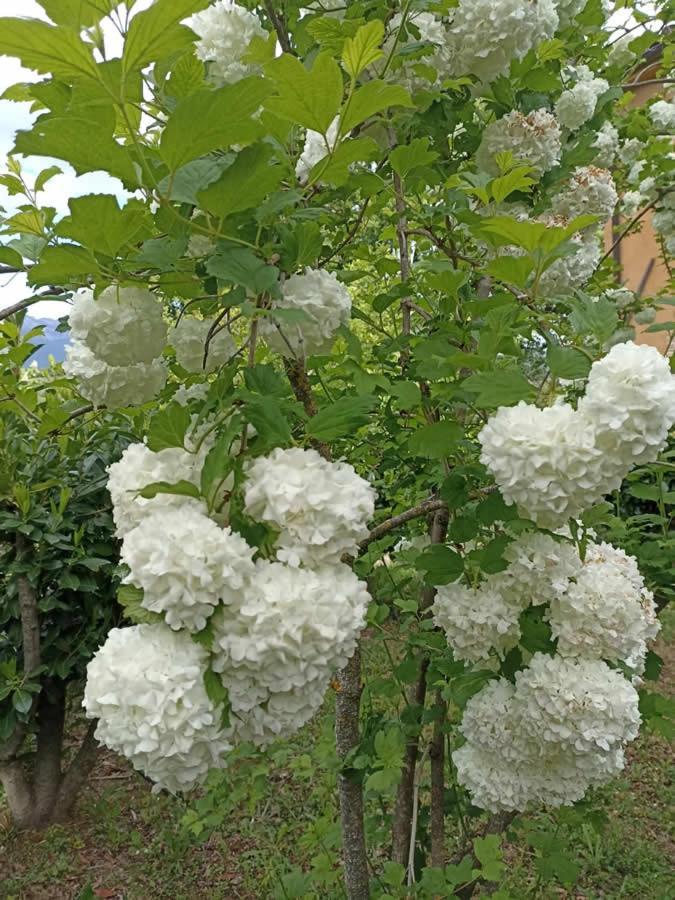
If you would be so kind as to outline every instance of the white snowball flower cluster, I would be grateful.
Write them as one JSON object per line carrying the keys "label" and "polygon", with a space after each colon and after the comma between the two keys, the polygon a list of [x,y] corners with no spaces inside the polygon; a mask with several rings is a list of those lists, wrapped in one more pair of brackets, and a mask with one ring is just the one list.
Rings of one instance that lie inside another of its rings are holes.
{"label": "white snowball flower cluster", "polygon": [[303,321],[291,323],[285,321],[280,317],[278,323],[268,319],[260,319],[260,333],[270,347],[284,356],[308,356],[329,350],[340,327],[348,322],[351,314],[351,297],[346,287],[338,281],[335,275],[322,269],[313,269],[308,267],[303,274],[293,275],[285,281],[282,287],[282,298],[274,303],[273,309],[301,311],[304,315]]}
{"label": "white snowball flower cluster", "polygon": [[587,66],[579,66],[576,71],[577,83],[570,89],[563,91],[555,106],[556,115],[562,126],[573,132],[591,119],[595,112],[599,97],[609,89],[609,84],[604,78],[596,78]]}
{"label": "white snowball flower cluster", "polygon": [[[293,568],[280,563],[261,561],[234,615],[225,607],[214,616],[215,650],[214,668],[221,673],[235,714],[241,715],[241,724],[234,726],[247,734],[253,730],[255,743],[267,743],[290,729],[295,730],[311,716],[320,702],[331,675],[346,663],[354,651],[358,635],[364,625],[369,596],[365,586],[346,565],[338,564],[311,570]],[[253,715],[253,722],[249,721],[251,711],[256,707],[267,706],[270,702],[284,708],[291,704],[297,714],[278,722]],[[303,703],[302,692],[306,690],[309,694]],[[295,717],[302,712],[301,721]]]}
{"label": "white snowball flower cluster", "polygon": [[87,667],[87,680],[83,703],[88,717],[98,719],[96,738],[111,749],[121,753],[131,761],[134,767],[156,782],[155,791],[164,788],[172,792],[188,790],[203,781],[210,770],[224,766],[224,756],[232,747],[220,725],[220,710],[214,707],[206,692],[203,677],[209,654],[186,633],[177,633],[161,623],[112,630]]}
{"label": "white snowball flower cluster", "polygon": [[134,443],[127,447],[119,460],[109,466],[107,487],[112,499],[114,520],[118,537],[123,537],[149,515],[160,510],[191,509],[203,511],[206,505],[199,499],[167,493],[159,493],[153,498],[138,497],[138,492],[148,485],[159,482],[175,484],[181,481],[188,481],[198,486],[205,455],[204,449],[199,453],[191,453],[181,448],[166,448],[156,452],[141,443]]}
{"label": "white snowball flower cluster", "polygon": [[598,132],[593,147],[597,149],[597,154],[595,158],[595,164],[599,167],[606,168],[612,165],[619,150],[619,132],[611,122],[606,121]]}
{"label": "white snowball flower cluster", "polygon": [[77,380],[82,394],[96,406],[115,408],[147,402],[160,391],[166,380],[166,369],[160,357],[166,341],[166,327],[163,321],[161,302],[149,291],[134,287],[113,286],[106,288],[96,300],[91,290],[82,290],[75,295],[69,319],[72,340],[66,349],[65,372]]}
{"label": "white snowball flower cluster", "polygon": [[328,129],[325,136],[319,132],[311,130],[307,130],[303,150],[296,165],[296,174],[299,181],[304,184],[308,181],[312,169],[334,149],[337,142],[339,126],[339,116],[333,120]]}
{"label": "white snowball flower cluster", "polygon": [[373,514],[375,491],[348,463],[325,461],[316,450],[286,449],[277,448],[268,456],[255,458],[248,467],[245,491],[245,510],[253,518],[270,524],[279,529],[278,557],[293,565],[302,564],[316,566],[338,562],[343,554],[356,552],[358,542],[368,535],[367,523]]}
{"label": "white snowball flower cluster", "polygon": [[675,421],[675,377],[670,372],[667,360],[653,347],[626,342],[615,345],[603,359],[593,364],[584,397],[580,400],[577,411],[563,403],[542,410],[522,401],[516,407],[501,407],[478,434],[482,449],[481,460],[493,474],[506,501],[514,504],[541,526],[554,528],[564,524],[569,517],[576,517],[607,493],[617,488],[633,466],[654,460],[664,445],[669,430]]}
{"label": "white snowball flower cluster", "polygon": [[507,546],[504,555],[510,566],[499,577],[511,579],[511,590],[522,598],[522,605],[539,605],[550,602],[566,590],[570,582],[581,570],[582,563],[576,548],[569,540],[558,540],[551,536],[537,532],[522,534]]}
{"label": "white snowball flower cluster", "polygon": [[518,596],[502,588],[502,581],[488,579],[477,590],[457,583],[437,588],[433,609],[434,624],[443,630],[456,658],[470,663],[489,658],[492,649],[501,657],[510,649],[516,645],[520,636],[519,619],[522,608]]}
{"label": "white snowball flower cluster", "polygon": [[515,59],[520,60],[532,49],[553,36],[558,26],[559,20],[554,0],[462,0],[454,13],[448,33],[447,51],[452,74],[457,75],[473,74],[482,82],[487,84],[499,76],[508,74],[511,61]]}
{"label": "white snowball flower cluster", "polygon": [[582,569],[567,589],[552,599],[549,616],[553,637],[558,639],[558,654],[567,657],[601,658],[613,662],[623,661],[638,673],[643,672],[648,642],[655,638],[659,630],[652,593],[647,590],[633,558],[603,542],[598,545],[590,544]]}
{"label": "white snowball flower cluster", "polygon": [[150,363],[161,354],[165,346],[167,329],[162,317],[162,303],[149,290],[133,287],[119,287],[113,285],[102,291],[99,297],[95,299],[92,290],[80,290],[75,294],[69,318],[69,325],[72,338],[85,344],[96,355],[112,366],[124,366],[139,363]]}
{"label": "white snowball flower cluster", "polygon": [[517,673],[515,687],[503,679],[489,684],[470,699],[466,707],[461,727],[467,743],[452,754],[459,781],[468,789],[475,804],[491,811],[524,810],[541,806],[569,805],[582,798],[590,786],[606,782],[620,771],[624,766],[623,746],[637,736],[640,719],[637,693],[628,681],[600,660],[571,660],[536,653],[525,670]]}
{"label": "white snowball flower cluster", "polygon": [[483,132],[482,139],[476,155],[476,162],[479,168],[492,175],[499,175],[499,169],[495,158],[497,154],[510,151],[517,160],[531,166],[537,174],[542,174],[552,168],[560,161],[561,147],[561,138],[560,131],[556,118],[544,108],[534,110],[526,115],[516,110],[489,124]]}
{"label": "white snowball flower cluster", "polygon": [[664,242],[667,254],[675,254],[675,191],[672,191],[663,197],[661,203],[652,216],[652,226],[657,235],[661,237]]}
{"label": "white snowball flower cluster", "polygon": [[675,377],[671,374],[668,362],[654,347],[627,342],[614,346],[606,356],[593,364],[588,380],[586,391],[579,403],[579,411],[593,426],[596,436],[596,445],[622,469],[625,475],[633,465],[652,462],[665,445],[669,430],[675,422]]}
{"label": "white snowball flower cluster", "polygon": [[200,37],[195,46],[196,56],[208,65],[208,73],[211,80],[218,84],[234,83],[255,72],[257,68],[242,61],[252,40],[256,37],[266,38],[267,34],[256,15],[231,0],[217,0],[206,9],[191,16],[185,23]]}
{"label": "white snowball flower cluster", "polygon": [[[576,289],[584,285],[593,275],[599,263],[601,256],[601,246],[597,233],[591,228],[572,236],[571,240],[578,248],[575,253],[558,259],[542,274],[539,284],[539,293],[544,298],[569,295]],[[559,226],[565,224],[565,220],[554,222]]]}
{"label": "white snowball flower cluster", "polygon": [[634,35],[630,34],[615,41],[611,47],[607,59],[608,66],[618,66],[625,69],[633,63],[636,58],[636,54],[630,49],[629,45],[634,38]]}
{"label": "white snowball flower cluster", "polygon": [[569,180],[553,200],[553,213],[572,219],[584,215],[591,215],[598,216],[601,223],[610,218],[618,200],[618,195],[611,174],[606,169],[602,169],[595,166],[576,167]]}
{"label": "white snowball flower cluster", "polygon": [[558,0],[557,9],[561,28],[567,27],[578,14],[584,9],[587,4],[588,0]]}
{"label": "white snowball flower cluster", "polygon": [[205,382],[197,382],[189,386],[181,385],[175,393],[172,399],[184,406],[186,406],[193,402],[199,401],[203,401],[206,397],[209,391],[209,384]]}
{"label": "white snowball flower cluster", "polygon": [[667,133],[672,133],[675,128],[675,101],[661,99],[652,104],[648,109],[648,114],[653,123],[658,129]]}
{"label": "white snowball flower cluster", "polygon": [[73,339],[66,347],[66,358],[63,365],[64,372],[77,381],[80,393],[96,407],[102,406],[113,409],[143,404],[153,399],[165,385],[168,371],[160,358],[149,363],[137,363],[132,365],[114,366],[107,363],[95,354],[82,342]]}
{"label": "white snowball flower cluster", "polygon": [[218,604],[230,605],[239,601],[254,571],[253,550],[242,537],[229,528],[221,528],[200,510],[190,507],[159,510],[149,515],[124,536],[120,558],[130,569],[125,581],[143,589],[142,607],[154,612],[163,613],[167,624],[175,629],[183,628],[195,632],[202,629]]}
{"label": "white snowball flower cluster", "polygon": [[554,528],[577,516],[586,508],[602,497],[605,492],[605,456],[595,445],[595,435],[592,426],[569,405],[560,403],[542,410],[521,400],[517,406],[500,408],[489,420],[478,436],[482,447],[481,461],[492,472],[507,503],[514,503],[540,526]]}
{"label": "white snowball flower cluster", "polygon": [[236,346],[230,333],[226,328],[222,328],[214,333],[208,344],[208,351],[205,364],[204,357],[207,339],[215,320],[183,316],[176,327],[170,332],[169,341],[174,349],[178,363],[189,372],[210,374],[230,360],[236,354]]}

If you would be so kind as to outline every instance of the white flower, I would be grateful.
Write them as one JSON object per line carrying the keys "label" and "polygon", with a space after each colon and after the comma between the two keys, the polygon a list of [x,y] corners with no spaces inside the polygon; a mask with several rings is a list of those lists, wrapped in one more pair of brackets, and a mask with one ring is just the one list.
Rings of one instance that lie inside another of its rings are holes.
{"label": "white flower", "polygon": [[174,349],[178,363],[189,372],[209,374],[228,362],[237,351],[231,335],[225,327],[213,334],[208,344],[208,353],[204,367],[204,357],[207,338],[215,320],[183,316],[169,335],[169,342]]}
{"label": "white flower", "polygon": [[671,191],[662,198],[661,204],[652,217],[652,227],[657,234],[665,242],[666,252],[672,254],[675,247],[675,191]]}
{"label": "white flower", "polygon": [[313,449],[305,450],[298,448],[285,449],[277,448],[269,456],[255,458],[246,469],[245,510],[253,518],[270,524],[279,529],[278,557],[293,564],[320,565],[339,561],[343,553],[356,553],[358,542],[368,535],[367,523],[373,515],[375,492],[347,463],[326,461]]}
{"label": "white flower", "polygon": [[635,294],[627,288],[618,288],[614,289],[605,290],[605,295],[610,301],[614,302],[619,309],[623,309],[633,303],[636,299]]}
{"label": "white flower", "polygon": [[498,578],[486,580],[477,590],[458,583],[438,587],[432,610],[435,624],[443,630],[456,658],[470,662],[488,658],[492,649],[501,657],[518,642],[520,636],[519,617],[523,607],[519,602],[519,598],[511,592],[503,589],[503,583]]}
{"label": "white flower", "polygon": [[131,570],[125,581],[143,589],[142,607],[154,612],[163,613],[167,624],[175,629],[184,628],[190,631],[200,631],[219,603],[230,605],[240,602],[255,569],[252,559],[254,551],[241,536],[227,528],[222,528],[200,511],[191,506],[158,510],[147,516],[133,529],[125,534],[120,558]]}
{"label": "white flower", "polygon": [[66,358],[63,364],[64,372],[77,381],[80,393],[96,407],[104,406],[111,409],[143,404],[154,398],[164,386],[167,376],[167,370],[161,358],[148,363],[141,362],[130,365],[112,366],[94,354],[87,345],[78,340],[71,340],[66,349]]}
{"label": "white flower", "polygon": [[560,21],[560,28],[564,28],[568,26],[577,15],[584,9],[587,4],[588,0],[558,0],[557,9]]}
{"label": "white flower", "polygon": [[238,672],[254,681],[263,692],[286,691],[301,687],[319,677],[327,679],[346,663],[353,653],[360,632],[364,626],[366,609],[370,599],[366,587],[347,566],[340,564],[312,570],[294,568],[280,563],[258,561],[246,591],[242,593],[236,609],[220,609],[214,618],[214,648],[219,656],[213,667],[232,680]]}
{"label": "white flower", "polygon": [[499,408],[478,435],[482,448],[481,461],[493,474],[503,496],[508,503],[516,503],[525,515],[543,527],[554,528],[564,524],[568,518],[577,516],[608,492],[607,481],[614,487],[619,485],[611,480],[604,455],[595,445],[595,433],[592,425],[566,404],[557,404],[543,410],[521,401],[517,406]]}
{"label": "white flower", "polygon": [[448,33],[448,44],[447,49],[452,73],[456,75],[474,74],[481,82],[488,83],[500,75],[507,75],[512,60],[521,59],[532,49],[553,36],[558,25],[558,16],[554,0],[474,0],[462,0],[457,8],[452,11],[453,17]]}
{"label": "white flower", "polygon": [[210,78],[218,84],[233,83],[257,71],[256,67],[244,63],[243,58],[254,37],[266,38],[267,34],[256,15],[231,0],[218,0],[206,9],[191,16],[185,23],[200,37],[195,46],[195,52],[198,58],[208,64]]}
{"label": "white flower", "polygon": [[509,563],[508,568],[500,575],[504,578],[509,578],[513,583],[512,590],[520,596],[523,606],[530,604],[539,605],[551,602],[568,588],[571,579],[576,576],[581,569],[582,563],[576,547],[567,540],[557,540],[551,536],[537,532],[523,533],[506,547],[504,557]]}
{"label": "white flower", "polygon": [[204,460],[204,451],[196,454],[180,448],[165,448],[155,453],[142,443],[134,443],[127,447],[119,460],[109,466],[107,487],[113,503],[113,514],[117,535],[122,537],[149,515],[159,510],[176,509],[186,510],[190,508],[205,511],[205,504],[199,499],[167,493],[160,493],[148,500],[137,495],[139,491],[150,484],[160,482],[175,484],[183,480],[199,485],[201,470]]}
{"label": "white flower", "polygon": [[327,678],[321,677],[298,688],[285,691],[268,692],[254,704],[250,699],[255,696],[255,682],[252,677],[247,683],[246,678],[236,677],[230,682],[225,675],[222,680],[229,692],[232,710],[231,719],[231,735],[239,741],[247,741],[263,748],[275,741],[293,736],[316,714],[322,705],[329,683]]}
{"label": "white flower", "polygon": [[654,347],[626,342],[614,346],[604,358],[594,363],[589,376],[585,395],[578,404],[579,413],[595,428],[597,447],[609,457],[613,457],[626,473],[635,465],[654,461],[665,443],[669,429],[675,421],[675,377],[671,374],[667,360]]}
{"label": "white flower", "polygon": [[171,399],[185,406],[195,401],[202,401],[207,397],[210,385],[206,382],[197,382],[189,386],[181,385]]}
{"label": "white flower", "polygon": [[479,746],[484,750],[504,754],[507,759],[517,759],[523,756],[525,747],[518,734],[518,724],[514,714],[515,686],[502,677],[491,681],[477,693],[470,698],[465,707],[460,727],[460,731],[468,741]]}
{"label": "white flower", "polygon": [[605,79],[589,77],[578,81],[571,89],[563,91],[555,106],[556,115],[562,126],[571,131],[576,130],[591,118],[595,111],[598,98],[609,89],[609,84]]}
{"label": "white flower", "polygon": [[277,323],[268,317],[260,320],[260,333],[271,348],[287,357],[307,356],[328,351],[333,344],[337,330],[349,321],[351,310],[351,298],[348,290],[333,274],[321,269],[314,269],[307,267],[304,274],[293,275],[284,282],[282,289],[282,299],[273,303],[272,316],[275,309],[299,311],[304,314],[300,322],[288,322],[280,315]]}
{"label": "white flower", "polygon": [[491,123],[485,128],[476,156],[477,167],[493,175],[498,175],[500,170],[495,160],[497,154],[510,151],[516,160],[530,165],[537,174],[542,174],[555,166],[560,161],[561,147],[560,129],[554,116],[542,107],[525,115],[516,110]]}
{"label": "white flower", "polygon": [[607,58],[607,62],[609,66],[617,66],[624,69],[631,65],[636,60],[636,54],[628,47],[635,35],[626,35],[615,42],[612,45]]}
{"label": "white flower", "polygon": [[330,125],[325,136],[319,132],[307,129],[304,147],[296,165],[296,175],[301,183],[306,183],[314,166],[328,155],[335,147],[338,138],[339,116],[336,116]]}
{"label": "white flower", "polygon": [[646,145],[637,138],[632,138],[627,140],[623,143],[619,152],[619,157],[622,162],[627,165],[634,163]]}
{"label": "white flower", "polygon": [[640,191],[627,191],[622,195],[621,202],[621,209],[624,215],[631,217],[644,205],[644,199]]}
{"label": "white flower", "polygon": [[657,101],[648,108],[648,114],[654,124],[659,130],[670,133],[675,129],[675,102],[661,99]]}
{"label": "white flower", "polygon": [[151,363],[162,354],[166,340],[166,326],[162,317],[162,305],[160,300],[148,290],[134,287],[120,287],[113,285],[102,291],[99,297],[95,299],[92,291],[87,289],[78,291],[74,297],[69,319],[70,332],[73,339],[84,344],[98,358],[112,367],[131,366],[140,363]]}
{"label": "white flower", "polygon": [[646,161],[644,159],[640,159],[633,162],[627,174],[627,179],[630,183],[639,185],[639,183],[642,179],[642,172],[646,165]]}
{"label": "white flower", "polygon": [[521,733],[537,743],[544,750],[555,748],[566,749],[573,753],[616,750],[637,736],[640,722],[637,693],[628,680],[601,660],[569,659],[559,656],[552,657],[536,652],[526,670],[516,673],[516,703]]}
{"label": "white flower", "polygon": [[89,664],[83,704],[89,718],[98,718],[96,737],[103,744],[127,757],[134,767],[156,782],[155,790],[164,788],[172,792],[185,791],[202,782],[211,769],[225,767],[224,755],[232,748],[220,726],[220,712],[208,698],[204,685],[204,675],[208,662],[208,653],[185,632],[176,633],[162,624],[113,629]]}
{"label": "white flower", "polygon": [[551,600],[550,621],[553,637],[558,639],[558,652],[563,656],[575,656],[606,659],[612,662],[623,661],[638,671],[643,670],[648,641],[655,637],[660,627],[656,617],[652,594],[645,587],[634,559],[607,544],[590,544],[583,567],[566,591]]}
{"label": "white flower", "polygon": [[[578,233],[572,236],[571,240],[578,248],[576,253],[558,259],[543,272],[539,284],[539,292],[542,297],[549,297],[570,295],[575,289],[584,285],[593,275],[598,265],[601,255],[601,246],[596,232],[592,229],[585,229],[583,233]],[[553,221],[552,224],[561,225],[566,223]]]}
{"label": "white flower", "polygon": [[618,195],[611,175],[607,170],[598,168],[594,166],[576,167],[571,178],[553,200],[553,213],[572,219],[587,214],[599,217],[601,223],[610,218],[618,200]]}
{"label": "white flower", "polygon": [[595,165],[606,168],[612,165],[619,149],[619,135],[618,131],[610,121],[606,121],[602,126],[598,132],[593,147],[597,149],[597,154],[595,158]]}

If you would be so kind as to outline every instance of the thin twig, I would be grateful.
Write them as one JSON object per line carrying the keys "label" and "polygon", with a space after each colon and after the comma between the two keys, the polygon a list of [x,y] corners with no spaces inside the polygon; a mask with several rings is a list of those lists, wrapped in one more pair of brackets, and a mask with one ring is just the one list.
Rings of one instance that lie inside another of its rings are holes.
{"label": "thin twig", "polygon": [[675,83],[675,78],[656,78],[654,79],[648,79],[622,84],[621,87],[624,90],[629,90],[647,85],[664,84],[671,84]]}
{"label": "thin twig", "polygon": [[615,249],[628,234],[631,230],[650,210],[654,208],[661,198],[661,194],[648,205],[641,210],[629,223],[620,235],[616,239],[611,246],[601,258],[598,264],[599,266],[612,254]]}
{"label": "thin twig", "polygon": [[368,197],[365,201],[354,223],[347,233],[346,237],[337,246],[330,255],[320,260],[319,266],[322,267],[340,253],[345,246],[352,240],[358,231],[372,198]]}
{"label": "thin twig", "polygon": [[429,500],[422,503],[386,520],[371,530],[368,536],[364,540],[359,543],[359,548],[362,552],[367,548],[369,544],[383,536],[400,527],[407,522],[433,512],[446,508],[446,503],[442,500]]}
{"label": "thin twig", "polygon": [[266,13],[276,32],[278,40],[283,52],[288,53],[293,53],[293,51],[284,19],[283,13],[275,10],[272,0],[265,0],[264,7]]}

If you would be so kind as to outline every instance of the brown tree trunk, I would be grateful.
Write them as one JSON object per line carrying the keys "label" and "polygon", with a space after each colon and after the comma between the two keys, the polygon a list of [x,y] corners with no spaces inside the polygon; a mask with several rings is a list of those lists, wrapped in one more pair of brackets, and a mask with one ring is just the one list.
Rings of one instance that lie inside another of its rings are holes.
{"label": "brown tree trunk", "polygon": [[443,867],[445,863],[445,813],[444,809],[445,791],[445,731],[444,727],[447,709],[447,705],[438,691],[436,696],[434,730],[430,747],[431,773],[431,863],[433,867]]}

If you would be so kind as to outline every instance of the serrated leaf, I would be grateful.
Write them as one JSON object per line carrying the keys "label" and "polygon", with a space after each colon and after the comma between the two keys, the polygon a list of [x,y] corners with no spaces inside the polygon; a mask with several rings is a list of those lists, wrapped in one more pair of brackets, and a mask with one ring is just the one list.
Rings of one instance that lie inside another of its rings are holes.
{"label": "serrated leaf", "polygon": [[87,247],[110,256],[115,256],[123,246],[136,242],[149,232],[146,207],[137,201],[131,201],[121,210],[116,196],[102,194],[91,194],[69,200],[70,215],[61,220],[57,227],[57,234],[75,240]]}
{"label": "serrated leaf", "polygon": [[319,411],[308,423],[306,429],[307,434],[319,440],[329,442],[341,437],[353,434],[356,430],[369,422],[371,411],[377,399],[372,396],[363,396],[353,397],[349,396],[341,398],[331,405]]}
{"label": "serrated leaf", "polygon": [[506,255],[496,257],[489,262],[485,269],[486,273],[501,281],[509,283],[519,288],[524,288],[526,285],[530,276],[534,270],[534,262],[529,256],[514,256]]}
{"label": "serrated leaf", "polygon": [[412,140],[408,145],[399,145],[390,152],[389,161],[394,171],[404,179],[415,168],[427,165],[437,159],[440,154],[429,149],[429,137],[422,137]]}
{"label": "serrated leaf", "polygon": [[577,379],[586,378],[592,365],[591,360],[582,352],[576,348],[552,345],[547,348],[547,363],[551,374],[558,378],[569,379]]}
{"label": "serrated leaf", "polygon": [[122,58],[122,62],[125,72],[142,69],[148,64],[189,45],[195,34],[187,27],[180,23],[193,13],[201,10],[208,6],[209,0],[156,0],[151,7],[136,14],[132,19],[126,36]]}
{"label": "serrated leaf", "polygon": [[244,145],[249,143],[262,133],[262,125],[253,116],[270,92],[270,84],[258,77],[249,77],[214,91],[205,90],[194,93],[180,101],[168,120],[160,141],[160,156],[173,171],[187,163],[216,149],[223,150],[235,144]]}
{"label": "serrated leaf", "polygon": [[268,265],[247,248],[224,248],[208,259],[206,267],[209,273],[229,283],[242,286],[256,294],[274,291],[277,287],[279,272],[276,267]]}
{"label": "serrated leaf", "polygon": [[275,96],[268,99],[265,105],[273,115],[325,135],[342,104],[343,88],[343,78],[337,63],[325,53],[319,53],[311,70],[306,69],[300,61],[294,57],[284,54],[269,65],[267,71],[277,91]]}
{"label": "serrated leaf", "polygon": [[605,343],[618,327],[619,319],[615,304],[604,297],[595,298],[585,297],[571,302],[572,312],[570,318],[571,325],[578,334],[592,334],[601,343]]}
{"label": "serrated leaf", "polygon": [[414,455],[432,459],[439,459],[447,456],[454,447],[464,436],[463,429],[457,422],[443,421],[422,426],[415,431],[408,441],[408,452]]}
{"label": "serrated leaf", "polygon": [[379,156],[380,149],[372,137],[361,137],[341,141],[331,154],[329,160],[324,159],[316,164],[312,169],[310,175],[310,181],[317,179],[323,183],[339,187],[346,183],[350,175],[350,168],[353,163],[359,161],[371,161]]}
{"label": "serrated leaf", "polygon": [[235,160],[221,175],[216,181],[198,193],[198,199],[201,207],[223,218],[233,214],[256,206],[280,184],[284,174],[283,169],[273,158],[274,150],[270,144],[261,143],[246,148],[240,152]]}
{"label": "serrated leaf", "polygon": [[83,42],[75,30],[58,26],[54,26],[36,19],[0,18],[0,55],[6,55],[18,58],[25,67],[67,82],[77,78],[98,79],[97,65],[90,45]]}
{"label": "serrated leaf", "polygon": [[400,85],[389,84],[379,79],[375,79],[359,87],[354,93],[348,106],[345,110],[340,122],[340,129],[342,134],[346,134],[359,124],[377,113],[393,106],[400,106],[409,107],[413,105],[409,93]]}
{"label": "serrated leaf", "polygon": [[148,428],[147,441],[148,448],[156,452],[168,447],[184,447],[186,433],[190,425],[191,414],[188,408],[175,402],[170,404],[153,417]]}
{"label": "serrated leaf", "polygon": [[505,369],[488,372],[479,372],[468,377],[463,383],[463,387],[468,391],[477,395],[476,402],[479,407],[492,408],[514,405],[522,400],[529,400],[534,398],[534,389],[521,372],[514,370]]}
{"label": "serrated leaf", "polygon": [[46,247],[42,253],[39,262],[28,270],[28,282],[33,285],[63,285],[73,283],[81,283],[86,276],[95,275],[98,271],[98,264],[89,250],[79,246],[68,244]]}
{"label": "serrated leaf", "polygon": [[117,601],[124,611],[124,616],[135,624],[151,624],[165,621],[161,615],[145,609],[142,605],[144,595],[142,589],[129,584],[124,584],[119,587],[117,593]]}
{"label": "serrated leaf", "polygon": [[379,20],[373,20],[360,27],[354,36],[346,39],[342,54],[343,65],[348,74],[354,79],[365,69],[374,62],[383,56],[381,45],[384,35],[384,24]]}
{"label": "serrated leaf", "polygon": [[285,446],[291,443],[292,437],[290,426],[284,414],[280,408],[278,399],[271,396],[260,397],[255,395],[250,395],[245,401],[242,411],[247,421],[251,423],[257,432],[257,441],[267,447]]}
{"label": "serrated leaf", "polygon": [[454,550],[444,545],[436,544],[425,549],[415,560],[415,566],[417,570],[425,573],[425,580],[431,585],[447,585],[457,580],[464,573],[464,562],[461,556]]}
{"label": "serrated leaf", "polygon": [[494,179],[489,186],[495,202],[500,203],[506,199],[513,191],[529,192],[534,184],[534,179],[529,175],[530,167],[518,167],[504,175]]}

